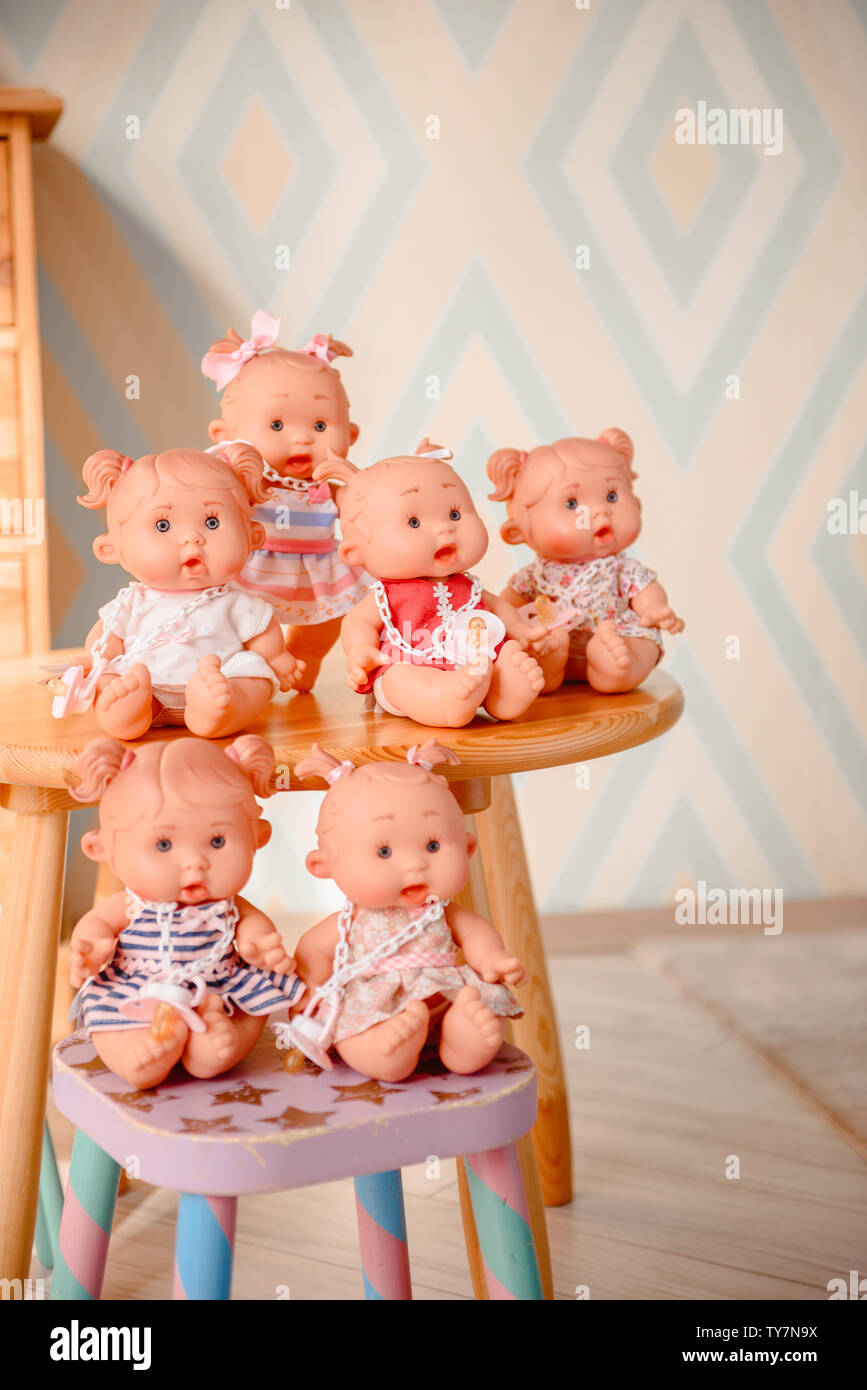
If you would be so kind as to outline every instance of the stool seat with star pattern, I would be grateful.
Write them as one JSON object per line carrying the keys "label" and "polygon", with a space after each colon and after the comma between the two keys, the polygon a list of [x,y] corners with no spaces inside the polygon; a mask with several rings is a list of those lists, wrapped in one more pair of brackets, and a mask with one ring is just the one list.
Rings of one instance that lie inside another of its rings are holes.
{"label": "stool seat with star pattern", "polygon": [[208,1080],[194,1079],[178,1068],[153,1090],[131,1092],[102,1062],[82,1031],[59,1042],[54,1053],[54,1099],[59,1110],[77,1126],[51,1291],[51,1299],[98,1299],[101,1293],[120,1170],[134,1159],[135,1175],[150,1184],[180,1190],[173,1294],[176,1299],[229,1299],[237,1196],[281,1191],[350,1177],[354,1179],[365,1298],[397,1300],[412,1298],[400,1169],[429,1157],[463,1157],[488,1294],[491,1299],[542,1299],[543,1292],[524,1179],[538,1182],[531,1143],[520,1152],[517,1143],[529,1136],[536,1116],[536,1072],[529,1056],[507,1043],[487,1068],[468,1077],[447,1072],[436,1055],[423,1054],[417,1072],[397,1084],[368,1079],[341,1063],[326,1072],[308,1062],[300,1073],[288,1075],[272,1036],[266,1032],[248,1058],[226,1074]]}

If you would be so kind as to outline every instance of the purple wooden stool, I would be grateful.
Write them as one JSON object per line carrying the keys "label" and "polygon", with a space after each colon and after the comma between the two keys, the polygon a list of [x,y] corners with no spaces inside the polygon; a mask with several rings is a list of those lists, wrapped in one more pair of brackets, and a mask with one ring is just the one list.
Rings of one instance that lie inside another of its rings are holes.
{"label": "purple wooden stool", "polygon": [[101,1292],[120,1170],[135,1155],[137,1176],[150,1184],[180,1190],[174,1285],[175,1299],[229,1299],[237,1196],[293,1189],[348,1177],[354,1178],[365,1298],[402,1300],[412,1298],[400,1168],[431,1156],[464,1158],[489,1296],[493,1299],[542,1299],[543,1293],[515,1141],[530,1132],[536,1117],[536,1073],[529,1056],[508,1043],[486,1069],[469,1077],[446,1072],[437,1056],[423,1056],[417,1073],[395,1084],[369,1080],[342,1064],[325,1073],[309,1062],[300,1073],[288,1076],[269,1033],[242,1064],[220,1077],[198,1081],[177,1068],[163,1084],[147,1092],[126,1091],[124,1083],[103,1065],[82,1032],[62,1040],[54,1050],[54,1100],[59,1110],[77,1126],[51,1290],[51,1299],[99,1299]]}

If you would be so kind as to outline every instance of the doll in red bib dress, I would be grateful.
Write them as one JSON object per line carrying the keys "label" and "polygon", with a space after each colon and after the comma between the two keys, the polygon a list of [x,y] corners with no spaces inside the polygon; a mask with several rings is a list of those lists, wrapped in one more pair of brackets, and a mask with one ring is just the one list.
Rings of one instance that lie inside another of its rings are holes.
{"label": "doll in red bib dress", "polygon": [[343,538],[337,551],[346,563],[361,566],[376,579],[366,596],[344,619],[342,635],[351,687],[373,692],[382,709],[427,725],[459,727],[469,723],[481,705],[495,718],[507,720],[521,716],[540,692],[545,680],[537,660],[525,648],[531,642],[546,642],[508,603],[485,590],[469,569],[484,556],[489,539],[466,486],[447,462],[452,454],[423,440],[416,455],[387,458],[362,471],[335,455],[314,470],[314,478],[340,482],[339,505]]}
{"label": "doll in red bib dress", "polygon": [[533,562],[515,573],[500,597],[531,617],[534,602],[548,634],[548,646],[538,655],[544,671],[546,692],[557,688],[565,681],[586,681],[598,691],[609,693],[633,690],[650,672],[663,655],[661,630],[678,634],[685,625],[672,609],[655,573],[626,552],[641,529],[641,505],[633,490],[633,442],[623,431],[611,428],[595,439],[566,438],[528,452],[500,448],[488,461],[487,472],[496,487],[491,500],[506,501],[508,516],[500,531],[507,544],[526,544],[537,554]]}
{"label": "doll in red bib dress", "polygon": [[365,595],[367,578],[340,558],[335,533],[337,510],[329,484],[310,480],[315,465],[325,459],[330,448],[343,456],[358,438],[358,426],[349,419],[349,403],[338,372],[331,364],[338,356],[352,356],[350,347],[319,333],[298,352],[275,346],[280,323],[259,310],[252,319],[250,339],[244,341],[233,328],[203,357],[202,370],[223,393],[220,417],[210,423],[209,435],[219,446],[235,440],[254,444],[265,461],[265,479],[272,486],[269,498],[256,509],[255,520],[265,528],[264,541],[251,553],[241,576],[242,586],[272,604],[280,622],[287,624],[286,650],[304,665],[303,681],[295,681],[296,690],[311,690],[322,660],[337,640],[343,615]]}

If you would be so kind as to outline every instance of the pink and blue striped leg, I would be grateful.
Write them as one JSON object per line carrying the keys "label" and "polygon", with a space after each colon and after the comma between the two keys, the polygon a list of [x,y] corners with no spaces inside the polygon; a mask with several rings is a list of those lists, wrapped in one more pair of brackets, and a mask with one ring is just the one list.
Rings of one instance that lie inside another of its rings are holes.
{"label": "pink and blue striped leg", "polygon": [[354,1178],[365,1300],[407,1301],[412,1297],[401,1173],[398,1169]]}
{"label": "pink and blue striped leg", "polygon": [[100,1298],[121,1166],[79,1129],[75,1136],[68,1184],[62,1212],[50,1298],[54,1300],[95,1300]]}
{"label": "pink and blue striped leg", "polygon": [[51,1268],[55,1262],[63,1202],[63,1193],[47,1120],[44,1127],[36,1233],[36,1243],[38,1258],[44,1267]]}
{"label": "pink and blue striped leg", "polygon": [[543,1300],[543,1292],[516,1145],[512,1143],[501,1148],[465,1156],[465,1166],[490,1300]]}
{"label": "pink and blue striped leg", "polygon": [[208,1197],[196,1194],[181,1194],[177,1222],[173,1298],[177,1300],[230,1300],[237,1197]]}

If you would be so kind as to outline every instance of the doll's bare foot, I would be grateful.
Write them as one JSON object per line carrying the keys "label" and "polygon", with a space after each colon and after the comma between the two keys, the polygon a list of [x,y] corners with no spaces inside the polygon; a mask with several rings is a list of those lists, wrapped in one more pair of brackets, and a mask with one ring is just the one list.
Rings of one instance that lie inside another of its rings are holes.
{"label": "doll's bare foot", "polygon": [[659,647],[651,639],[639,637],[625,637],[619,633],[613,620],[605,619],[598,626],[587,646],[587,681],[595,689],[606,694],[632,690],[648,675],[659,659]]}
{"label": "doll's bare foot", "polygon": [[150,728],[153,718],[153,705],[152,686],[149,671],[143,664],[136,664],[128,672],[112,677],[99,693],[95,706],[98,719],[105,732],[114,737],[124,739],[137,739]]}
{"label": "doll's bare foot", "polygon": [[493,717],[504,720],[516,718],[526,710],[543,690],[545,683],[543,671],[534,657],[522,649],[517,641],[511,639],[504,644],[495,663],[490,687],[485,703],[485,708]]}
{"label": "doll's bare foot", "polygon": [[94,1039],[100,1057],[113,1072],[130,1085],[139,1090],[146,1090],[160,1083],[180,1059],[190,1031],[182,1019],[177,1017],[172,1021],[167,1037],[158,1037],[151,1033],[149,1028],[132,1028],[100,1031]]}
{"label": "doll's bare foot", "polygon": [[313,689],[323,659],[334,645],[340,634],[342,618],[336,618],[325,622],[311,625],[294,625],[289,627],[286,638],[286,649],[291,655],[305,663],[303,674],[296,680],[295,689],[300,694],[307,693]]}
{"label": "doll's bare foot", "polygon": [[202,657],[186,687],[185,723],[192,733],[205,737],[221,737],[242,729],[267,704],[272,692],[272,684],[263,677],[227,678],[222,669],[219,656],[213,654]]}
{"label": "doll's bare foot", "polygon": [[505,1022],[482,1003],[478,989],[468,985],[460,990],[452,1005],[443,1016],[441,1028],[440,1058],[449,1070],[462,1074],[470,1074],[486,1066],[498,1054],[505,1035]]}
{"label": "doll's bare foot", "polygon": [[446,670],[400,662],[388,667],[382,677],[382,691],[390,705],[422,724],[444,727],[461,727],[469,722],[485,699],[493,679],[493,664],[486,659],[477,664],[453,670]]}
{"label": "doll's bare foot", "polygon": [[225,1013],[220,997],[211,993],[196,1011],[206,1024],[205,1033],[190,1032],[181,1060],[185,1068],[191,1075],[201,1078],[213,1077],[229,1070],[252,1050],[264,1027],[265,1019],[237,1012],[230,1017]]}
{"label": "doll's bare foot", "polygon": [[346,1063],[364,1075],[384,1081],[399,1081],[410,1075],[415,1068],[422,1048],[427,1038],[430,1024],[429,1010],[422,1000],[411,998],[402,1012],[373,1026],[352,1038],[346,1039],[337,1044],[337,1051]]}
{"label": "doll's bare foot", "polygon": [[542,654],[531,649],[530,654],[535,657],[542,671],[544,679],[543,693],[549,693],[559,688],[567,677],[566,671],[569,654],[569,634],[565,628],[559,628],[548,634],[548,649]]}

